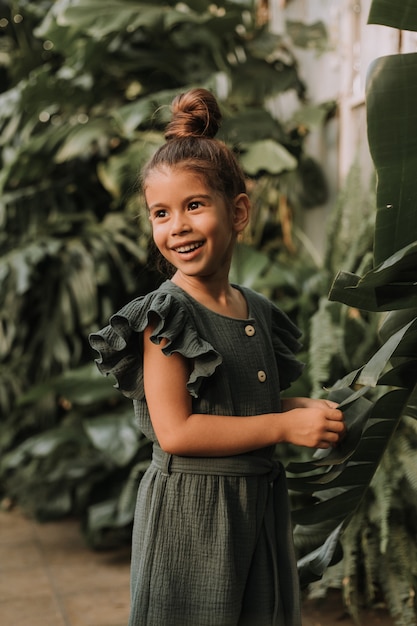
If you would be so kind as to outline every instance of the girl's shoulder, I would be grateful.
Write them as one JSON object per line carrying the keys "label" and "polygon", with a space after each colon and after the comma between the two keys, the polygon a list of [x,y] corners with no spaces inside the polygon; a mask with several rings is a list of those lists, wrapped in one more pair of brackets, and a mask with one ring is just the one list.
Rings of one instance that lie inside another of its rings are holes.
{"label": "girl's shoulder", "polygon": [[167,280],[156,289],[135,298],[123,306],[119,311],[112,315],[109,321],[111,326],[116,327],[120,324],[124,327],[126,319],[132,329],[142,331],[147,325],[149,321],[149,317],[154,313],[158,316],[165,318],[166,316],[174,317],[185,315],[186,312],[184,307],[178,299],[174,295],[170,287],[171,281]]}
{"label": "girl's shoulder", "polygon": [[210,376],[215,370],[222,360],[220,355],[207,340],[200,336],[184,297],[171,281],[165,281],[159,288],[147,294],[136,298],[128,303],[110,318],[108,325],[90,335],[89,340],[90,344],[99,354],[96,362],[101,373],[113,376],[117,382],[116,386],[128,397],[141,400],[144,396],[143,383],[143,333],[152,317],[153,329],[150,340],[159,346],[163,341],[162,352],[167,356],[176,352],[193,361],[193,367],[187,387],[192,395],[197,396],[203,378]]}

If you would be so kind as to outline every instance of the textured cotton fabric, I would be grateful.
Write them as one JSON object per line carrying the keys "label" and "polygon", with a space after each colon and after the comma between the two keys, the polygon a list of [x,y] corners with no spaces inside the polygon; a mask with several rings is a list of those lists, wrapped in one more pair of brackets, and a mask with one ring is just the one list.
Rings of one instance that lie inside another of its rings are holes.
{"label": "textured cotton fabric", "polygon": [[[109,326],[90,337],[91,345],[99,352],[98,367],[105,374],[113,374],[120,390],[133,401],[140,429],[154,444],[153,460],[139,486],[132,545],[130,626],[301,626],[298,581],[294,554],[284,469],[272,459],[273,447],[224,458],[200,458],[172,457],[160,449],[148,412],[143,389],[143,334],[151,315],[157,322],[151,340],[158,345],[164,337],[167,341],[162,350],[166,356],[178,352],[192,361],[192,369],[187,385],[193,401],[193,413],[247,416],[280,411],[280,390],[287,388],[301,373],[302,366],[294,355],[299,349],[299,332],[286,315],[264,297],[247,288],[239,287],[248,304],[248,319],[235,319],[218,314],[201,305],[171,281],[166,281],[155,291],[132,301],[111,318]],[[161,379],[161,394],[165,384]]]}

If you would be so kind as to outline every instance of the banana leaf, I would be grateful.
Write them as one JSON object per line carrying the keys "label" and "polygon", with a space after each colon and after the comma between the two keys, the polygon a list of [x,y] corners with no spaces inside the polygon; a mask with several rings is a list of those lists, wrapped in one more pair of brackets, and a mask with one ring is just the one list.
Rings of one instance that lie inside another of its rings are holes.
{"label": "banana leaf", "polygon": [[375,228],[374,249],[375,264],[379,264],[396,252],[417,240],[417,221],[415,217],[415,199],[417,195],[417,178],[415,174],[417,166],[416,134],[417,120],[417,84],[415,80],[417,69],[417,53],[385,56],[374,61],[368,72],[366,89],[368,140],[377,175],[377,212]]}
{"label": "banana leaf", "polygon": [[[417,240],[396,251],[368,273],[362,278],[352,273],[340,271],[336,277],[330,291],[329,300],[336,301],[368,311],[386,311],[396,309],[404,309],[416,306],[417,300],[416,270],[417,264]],[[413,228],[407,228],[408,232],[413,232]],[[380,234],[385,238],[385,233]],[[417,232],[414,236],[417,238]]]}
{"label": "banana leaf", "polygon": [[415,0],[386,0],[373,0],[368,18],[368,23],[384,25],[396,28],[402,30],[417,31],[417,6]]}
{"label": "banana leaf", "polygon": [[[289,490],[311,495],[312,503],[301,508],[293,510],[292,515],[295,524],[294,537],[296,549],[299,555],[298,568],[300,582],[302,587],[320,579],[327,567],[339,561],[343,555],[339,542],[340,536],[363,500],[389,441],[394,434],[400,419],[409,403],[414,404],[417,398],[417,384],[412,391],[406,388],[390,390],[374,403],[362,398],[356,398],[347,410],[343,407],[348,432],[345,441],[337,448],[326,454],[319,450],[309,462],[288,464],[287,469]],[[336,391],[330,398],[334,400],[343,396],[349,402],[349,391],[345,389]]]}
{"label": "banana leaf", "polygon": [[[339,540],[342,533],[363,500],[388,444],[395,432],[403,414],[413,415],[413,408],[417,402],[416,360],[415,356],[417,352],[416,319],[414,318],[393,333],[363,368],[335,384],[328,398],[337,402],[344,413],[347,430],[345,438],[337,448],[316,451],[311,460],[297,463],[291,463],[286,467],[289,488],[292,493],[311,494],[311,504],[293,511],[295,545],[299,555],[298,570],[302,587],[321,578],[326,568],[343,558]],[[380,397],[374,400],[371,393],[377,387]],[[409,355],[406,360],[398,359],[397,355]]]}
{"label": "banana leaf", "polygon": [[[345,415],[348,432],[344,442],[335,450],[317,452],[309,462],[288,465],[290,489],[311,494],[311,503],[293,512],[295,541],[299,556],[298,567],[302,587],[321,578],[326,568],[342,557],[339,538],[364,498],[373,476],[402,416],[416,416],[417,392],[416,356],[417,352],[416,312],[417,296],[417,178],[415,174],[417,167],[417,54],[401,54],[379,58],[370,65],[366,87],[368,140],[377,175],[376,214],[374,237],[374,268],[363,277],[344,271],[338,273],[330,290],[329,299],[367,311],[389,311],[381,336],[382,345],[368,363],[336,383],[330,396],[338,401]],[[409,30],[417,30],[417,6],[415,0],[373,0],[368,23],[377,23]],[[354,389],[359,385],[359,390],[373,391],[367,399]]]}

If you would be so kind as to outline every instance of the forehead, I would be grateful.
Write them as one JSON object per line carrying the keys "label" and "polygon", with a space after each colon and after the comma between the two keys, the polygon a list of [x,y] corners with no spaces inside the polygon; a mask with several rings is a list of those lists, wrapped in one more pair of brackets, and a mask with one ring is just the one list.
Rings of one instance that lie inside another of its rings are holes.
{"label": "forehead", "polygon": [[166,180],[174,183],[176,179],[186,179],[206,185],[207,183],[205,176],[201,173],[194,170],[193,168],[189,167],[185,164],[168,165],[164,164],[153,168],[148,171],[144,183],[144,187],[154,184],[156,180],[161,181]]}
{"label": "forehead", "polygon": [[[181,193],[188,196],[192,193],[198,194],[199,193],[209,194],[209,188],[204,176],[192,170],[182,167],[177,166],[173,167],[163,166],[151,170],[148,174],[144,183],[144,191],[146,199],[149,200],[149,196],[162,196],[169,194],[181,195]],[[211,190],[210,195],[214,195]]]}

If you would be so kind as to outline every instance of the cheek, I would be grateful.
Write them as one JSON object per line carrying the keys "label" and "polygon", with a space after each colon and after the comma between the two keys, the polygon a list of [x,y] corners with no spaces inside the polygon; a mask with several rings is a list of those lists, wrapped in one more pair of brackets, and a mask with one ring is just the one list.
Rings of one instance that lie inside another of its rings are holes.
{"label": "cheek", "polygon": [[154,241],[158,248],[162,242],[163,238],[162,230],[160,227],[152,225],[151,228],[153,241]]}
{"label": "cheek", "polygon": [[230,225],[226,221],[226,219],[213,219],[206,222],[205,227],[206,232],[217,236],[223,234],[223,236],[226,232],[230,231]]}
{"label": "cheek", "polygon": [[213,223],[212,228],[212,233],[215,238],[219,240],[227,240],[234,235],[234,230],[230,221],[226,216],[224,219],[217,222],[218,223]]}

